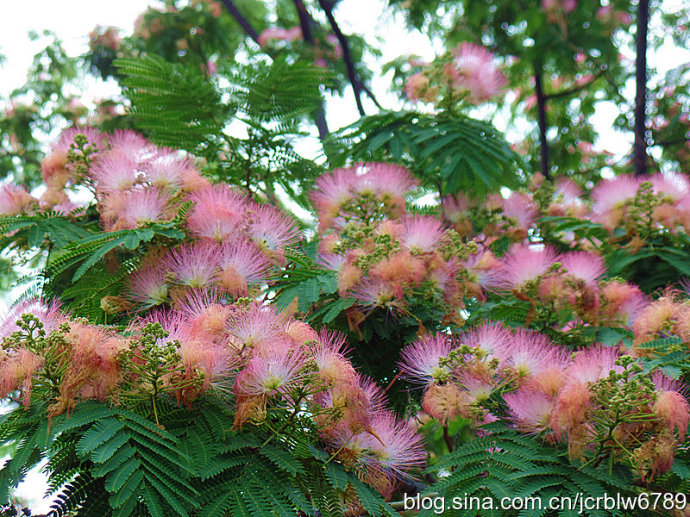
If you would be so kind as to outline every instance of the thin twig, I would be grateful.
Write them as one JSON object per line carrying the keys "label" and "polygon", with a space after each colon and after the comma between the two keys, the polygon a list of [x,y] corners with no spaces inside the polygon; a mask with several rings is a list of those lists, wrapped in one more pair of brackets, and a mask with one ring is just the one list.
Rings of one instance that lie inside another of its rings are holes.
{"label": "thin twig", "polygon": [[[316,24],[304,5],[303,0],[293,0],[297,11],[304,40],[311,45],[315,47],[315,40],[313,35],[312,26]],[[323,141],[329,134],[329,131],[326,119],[323,101],[321,101],[318,106],[314,115],[314,121],[319,133],[319,139]]]}
{"label": "thin twig", "polygon": [[594,75],[591,80],[590,80],[585,83],[562,91],[549,94],[545,94],[545,99],[548,100],[558,98],[566,97],[576,93],[588,87],[589,86],[601,77],[606,74],[607,70],[602,70]]}
{"label": "thin twig", "polygon": [[535,88],[538,110],[538,117],[539,135],[541,151],[541,173],[546,179],[550,179],[549,164],[549,160],[548,156],[549,152],[547,137],[546,104],[547,99],[544,94],[542,84],[542,77],[543,71],[541,65],[535,62],[534,67]]}
{"label": "thin twig", "polygon": [[649,21],[649,0],[639,0],[636,27],[636,84],[634,136],[633,153],[633,161],[635,174],[639,176],[647,175],[646,111],[647,95],[647,62],[646,58],[648,25]]}
{"label": "thin twig", "polygon": [[259,33],[253,28],[249,22],[240,12],[235,5],[232,0],[221,0],[223,4],[231,15],[232,15],[242,28],[249,37],[261,46],[259,42]]}
{"label": "thin twig", "polygon": [[348,77],[352,86],[358,111],[361,116],[365,116],[365,112],[361,100],[361,94],[363,90],[363,86],[361,81],[357,76],[354,65],[354,62],[351,55],[347,39],[341,30],[332,12],[333,4],[330,0],[319,0],[319,4],[324,11],[333,31],[341,46],[343,53],[343,57],[346,67]]}

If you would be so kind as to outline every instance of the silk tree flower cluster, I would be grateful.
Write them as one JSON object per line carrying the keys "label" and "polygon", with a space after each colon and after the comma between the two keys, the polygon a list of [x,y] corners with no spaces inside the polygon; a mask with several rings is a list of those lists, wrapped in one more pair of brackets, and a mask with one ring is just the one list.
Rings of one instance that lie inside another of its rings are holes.
{"label": "silk tree flower cluster", "polygon": [[361,322],[373,309],[383,309],[394,314],[410,314],[410,300],[414,298],[434,301],[449,313],[455,308],[462,306],[466,286],[464,280],[466,273],[461,263],[475,248],[470,244],[463,244],[457,234],[433,216],[413,215],[406,211],[405,198],[418,184],[406,169],[393,165],[371,163],[347,169],[338,169],[317,179],[315,189],[311,196],[319,215],[319,230],[322,236],[319,259],[324,267],[337,272],[339,293],[341,297],[350,297],[356,299],[356,306],[349,311],[351,321]]}
{"label": "silk tree flower cluster", "polygon": [[[688,292],[684,292],[667,289],[658,299],[648,304],[636,319],[632,328],[634,335],[634,345],[640,345],[661,338],[676,337],[681,338],[683,343],[690,344],[690,299],[688,299]],[[642,355],[650,354],[654,349],[643,349],[637,348],[636,352]]]}
{"label": "silk tree flower cluster", "polygon": [[[479,202],[460,195],[451,196],[444,199],[444,214],[447,219],[461,235],[481,234],[488,244],[504,236],[515,242],[525,241],[540,225],[540,216],[554,216],[580,218],[601,224],[610,234],[612,240],[626,244],[634,251],[652,236],[676,235],[680,232],[687,234],[690,226],[690,179],[682,173],[658,173],[646,179],[625,175],[603,180],[586,192],[570,178],[559,178],[552,184],[538,177],[533,180],[530,191],[513,193],[505,199],[498,195],[489,196],[487,200]],[[564,241],[573,247],[593,248],[600,243],[577,239],[571,231],[561,236]]]}
{"label": "silk tree flower cluster", "polygon": [[422,410],[445,426],[458,417],[467,418],[477,426],[500,418],[522,433],[536,436],[548,444],[567,444],[571,457],[594,463],[605,460],[627,462],[647,481],[671,468],[677,447],[684,441],[690,417],[690,410],[683,385],[656,372],[652,375],[643,372],[642,366],[630,355],[621,355],[618,349],[599,345],[574,352],[550,342],[544,335],[523,329],[510,329],[499,323],[487,323],[456,336],[441,333],[423,336],[403,350],[400,368],[408,380],[424,387]]}
{"label": "silk tree flower cluster", "polygon": [[[236,298],[252,294],[273,276],[275,267],[285,263],[285,250],[299,239],[298,229],[291,218],[272,206],[257,204],[242,192],[223,184],[212,185],[199,173],[191,159],[178,151],[157,147],[133,131],[117,131],[109,135],[101,134],[90,128],[73,128],[64,132],[42,164],[43,177],[47,188],[41,199],[35,199],[22,188],[7,184],[0,191],[0,214],[13,215],[43,208],[70,214],[76,206],[69,200],[68,193],[77,187],[90,189],[103,227],[107,232],[143,227],[153,223],[169,223],[175,219],[192,238],[176,248],[156,248],[148,250],[139,268],[129,279],[126,298],[144,308],[182,299],[196,289],[217,289]],[[116,309],[128,306],[125,300],[111,305]]]}
{"label": "silk tree flower cluster", "polygon": [[405,86],[405,93],[408,99],[414,102],[420,101],[436,103],[440,107],[450,108],[458,102],[463,100],[474,105],[490,101],[501,93],[507,82],[492,53],[482,46],[468,42],[463,42],[450,52],[439,57],[431,64],[420,64],[420,70],[408,77]]}
{"label": "silk tree flower cluster", "polygon": [[554,325],[557,330],[568,331],[575,327],[604,325],[631,328],[649,303],[648,299],[636,285],[616,279],[605,279],[606,267],[602,257],[587,251],[572,251],[560,254],[551,246],[515,243],[501,259],[494,259],[489,250],[483,253],[492,260],[484,259],[485,263],[490,264],[479,281],[485,289],[504,295],[513,296],[530,304],[527,323],[537,320]]}
{"label": "silk tree flower cluster", "polygon": [[285,250],[296,243],[299,238],[299,232],[293,220],[272,206],[260,205],[249,199],[242,193],[222,184],[207,187],[191,194],[186,198],[193,204],[186,217],[185,230],[197,240],[186,242],[173,249],[152,248],[143,259],[139,269],[129,278],[128,297],[145,308],[171,301],[179,301],[195,291],[215,288],[236,298],[257,294],[262,285],[272,278],[277,266],[285,264]]}
{"label": "silk tree flower cluster", "polygon": [[141,401],[150,405],[153,419],[157,419],[156,400],[167,397],[189,406],[199,397],[214,395],[233,402],[234,427],[288,425],[317,430],[314,438],[386,496],[391,495],[397,482],[409,472],[423,466],[425,455],[420,438],[407,424],[385,409],[385,396],[373,382],[357,373],[347,357],[344,336],[327,330],[318,333],[307,324],[254,302],[224,304],[205,298],[176,310],[159,310],[134,320],[126,331],[120,334],[105,326],[96,326],[62,313],[57,305],[35,301],[16,306],[0,324],[3,340],[0,355],[0,396],[28,405],[36,401],[47,402],[50,418],[73,409],[80,401],[95,399],[117,405],[126,405]]}
{"label": "silk tree flower cluster", "polygon": [[179,208],[189,194],[209,187],[209,183],[200,175],[191,159],[175,150],[157,147],[135,132],[126,130],[105,135],[90,127],[75,127],[64,131],[41,164],[42,176],[46,189],[38,199],[32,198],[26,191],[10,184],[0,189],[0,215],[14,215],[39,210],[54,210],[67,215],[79,208],[73,199],[80,188],[87,188],[96,200],[103,227],[108,231],[136,228],[152,222],[171,221],[175,216]]}

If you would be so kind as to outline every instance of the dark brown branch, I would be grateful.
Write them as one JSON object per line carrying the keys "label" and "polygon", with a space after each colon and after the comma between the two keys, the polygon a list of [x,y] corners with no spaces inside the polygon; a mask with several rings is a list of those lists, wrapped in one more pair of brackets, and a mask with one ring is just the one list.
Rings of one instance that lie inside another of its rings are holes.
{"label": "dark brown branch", "polygon": [[547,138],[546,103],[547,99],[543,92],[542,79],[542,69],[540,64],[535,63],[534,67],[535,89],[537,101],[539,134],[541,161],[541,173],[546,179],[550,179],[549,162],[548,155],[549,151]]}
{"label": "dark brown branch", "polygon": [[332,29],[342,48],[344,61],[346,66],[348,78],[352,86],[356,103],[360,116],[365,116],[365,112],[361,100],[361,94],[363,89],[361,80],[357,77],[351,53],[349,48],[347,39],[338,25],[332,11],[334,5],[331,0],[319,0],[319,4],[324,11],[330,24]]}
{"label": "dark brown branch", "polygon": [[545,99],[548,100],[558,98],[566,97],[579,92],[589,86],[605,74],[607,70],[602,70],[592,77],[592,79],[585,83],[562,91],[549,94],[545,94]]}
{"label": "dark brown branch", "polygon": [[239,11],[235,5],[232,0],[221,0],[223,4],[231,15],[232,15],[248,36],[258,44],[259,44],[259,35],[257,31],[253,28],[249,22]]}
{"label": "dark brown branch", "polygon": [[661,139],[657,140],[654,140],[654,145],[656,146],[667,147],[676,145],[683,144],[689,141],[690,139],[686,137],[682,137],[684,138],[679,138],[675,140],[665,140]]}
{"label": "dark brown branch", "polygon": [[646,108],[647,96],[647,61],[646,57],[647,47],[647,36],[649,20],[649,0],[639,0],[637,17],[636,42],[636,85],[634,134],[633,157],[635,175],[642,176],[647,174]]}
{"label": "dark brown branch", "polygon": [[304,40],[313,45],[314,43],[314,39],[311,27],[314,22],[307,10],[302,0],[293,0],[297,11]]}
{"label": "dark brown branch", "polygon": [[447,447],[448,447],[449,452],[453,452],[453,441],[449,434],[447,426],[443,426],[443,437]]}
{"label": "dark brown branch", "polygon": [[364,84],[360,81],[360,84],[363,90],[372,101],[377,108],[381,110],[384,108],[381,105],[377,100],[372,91]]}
{"label": "dark brown branch", "polygon": [[[316,23],[309,14],[302,0],[293,0],[297,11],[304,40],[311,45],[314,46],[315,42],[312,30],[312,25]],[[329,131],[325,115],[325,111],[323,103],[322,101],[314,114],[314,121],[319,133],[319,137],[322,141],[329,135]]]}

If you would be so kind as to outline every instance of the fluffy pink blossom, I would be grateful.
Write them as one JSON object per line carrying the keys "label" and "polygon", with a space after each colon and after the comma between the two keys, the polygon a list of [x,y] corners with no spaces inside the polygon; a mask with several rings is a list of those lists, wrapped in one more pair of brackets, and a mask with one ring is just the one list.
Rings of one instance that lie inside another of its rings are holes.
{"label": "fluffy pink blossom", "polygon": [[173,218],[170,195],[165,191],[153,188],[145,189],[138,189],[120,193],[114,193],[106,198],[102,205],[104,214],[108,215],[112,219],[106,222],[107,230],[113,230],[132,229],[144,226],[153,222],[160,222]]}
{"label": "fluffy pink blossom", "polygon": [[605,314],[614,319],[619,320],[626,326],[632,326],[638,317],[649,303],[646,297],[639,288],[639,287],[633,284],[612,281],[602,288],[602,299],[605,303],[603,307]]}
{"label": "fluffy pink blossom", "polygon": [[427,76],[420,72],[418,72],[407,78],[405,85],[405,91],[407,98],[411,101],[416,101],[420,100],[425,96],[421,93],[429,86],[429,80]]}
{"label": "fluffy pink blossom", "polygon": [[559,261],[570,276],[582,281],[589,287],[596,287],[600,278],[605,274],[606,268],[603,258],[588,252],[568,252],[560,257]]}
{"label": "fluffy pink blossom", "polygon": [[261,249],[276,253],[281,257],[285,248],[294,245],[299,239],[299,232],[295,223],[290,217],[274,207],[269,205],[262,205],[253,209],[250,223],[247,228],[247,234],[252,241]]}
{"label": "fluffy pink blossom", "polygon": [[[470,275],[470,280],[482,288],[487,289],[498,288],[501,282],[501,264],[489,249],[480,249],[477,253],[470,255],[462,264]],[[479,292],[475,296],[482,297],[483,293]]]}
{"label": "fluffy pink blossom", "polygon": [[391,412],[380,412],[373,417],[371,423],[372,433],[362,433],[355,438],[363,446],[371,451],[376,460],[386,471],[401,474],[424,465],[426,454],[423,445],[423,438],[418,434],[404,421],[400,420]]}
{"label": "fluffy pink blossom", "polygon": [[96,148],[97,153],[90,156],[97,159],[107,148],[107,142],[106,137],[93,127],[82,127],[76,126],[63,131],[57,141],[51,145],[51,149],[47,156],[41,161],[42,177],[48,187],[60,188],[64,187],[68,181],[74,180],[74,176],[73,171],[69,169],[67,162],[68,154],[74,142],[74,137],[78,134],[82,134],[87,138],[88,146]]}
{"label": "fluffy pink blossom", "polygon": [[457,383],[468,396],[467,400],[469,404],[476,405],[487,401],[494,390],[495,385],[495,381],[492,376],[481,374],[467,370],[456,371],[454,376]]}
{"label": "fluffy pink blossom", "polygon": [[302,39],[302,32],[300,27],[297,26],[289,29],[279,28],[270,28],[266,29],[259,35],[258,42],[260,46],[265,47],[269,41],[279,40],[290,42],[297,40]]}
{"label": "fluffy pink blossom", "polygon": [[460,341],[474,348],[479,347],[493,356],[500,359],[508,356],[510,347],[513,340],[513,336],[509,328],[504,327],[501,322],[493,322],[489,323],[485,323],[466,332],[461,337]]}
{"label": "fluffy pink blossom", "polygon": [[193,288],[201,288],[208,287],[215,283],[218,277],[219,270],[217,252],[217,247],[209,243],[200,242],[189,244],[184,244],[171,250],[163,266],[170,272],[168,278],[174,283]]}
{"label": "fluffy pink blossom", "polygon": [[60,310],[60,303],[55,301],[51,302],[47,302],[39,298],[28,300],[18,303],[12,307],[4,316],[0,317],[0,340],[14,332],[20,330],[16,323],[23,314],[31,314],[38,318],[43,325],[43,329],[48,333],[55,329],[61,324],[66,322],[67,318]]}
{"label": "fluffy pink blossom", "polygon": [[227,301],[222,293],[214,288],[205,288],[203,289],[187,289],[184,293],[175,295],[174,304],[175,309],[189,320],[190,326],[194,333],[206,336],[213,341],[225,345],[229,339],[226,328],[233,307],[227,305]]}
{"label": "fluffy pink blossom", "polygon": [[291,347],[287,342],[277,342],[271,347],[270,351],[260,355],[255,355],[248,363],[245,369],[240,372],[236,378],[235,387],[238,393],[245,395],[270,397],[280,393],[284,394],[303,380],[306,373],[306,356],[300,351]]}
{"label": "fluffy pink blossom", "polygon": [[635,197],[640,185],[640,180],[634,176],[626,175],[622,175],[610,180],[604,180],[597,185],[592,191],[591,196],[593,202],[592,207],[592,219],[597,222],[600,222],[609,228],[614,228],[622,223],[624,215],[623,208],[625,202]]}
{"label": "fluffy pink blossom", "polygon": [[685,197],[690,193],[690,183],[686,175],[678,173],[657,173],[648,180],[651,182],[656,193],[671,198],[671,200],[675,201]]}
{"label": "fluffy pink blossom", "polygon": [[504,400],[508,408],[512,422],[521,432],[532,434],[540,433],[548,429],[550,425],[551,415],[554,405],[554,399],[542,392],[529,389],[521,389],[504,395]]}
{"label": "fluffy pink blossom", "polygon": [[681,381],[674,379],[664,374],[664,373],[657,369],[652,372],[652,380],[658,392],[669,391],[676,391],[686,396],[688,392],[688,386]]}
{"label": "fluffy pink blossom", "polygon": [[191,377],[198,372],[203,373],[203,389],[208,389],[212,383],[217,383],[228,374],[231,369],[237,366],[237,356],[229,352],[226,347],[215,343],[206,334],[197,332],[192,323],[179,312],[171,312],[157,311],[144,318],[141,323],[157,322],[169,334],[163,341],[168,342],[178,341],[179,345],[178,350],[187,375]]}
{"label": "fluffy pink blossom", "polygon": [[422,437],[418,434],[405,422],[398,419],[391,412],[381,412],[374,415],[371,421],[371,429],[354,435],[349,430],[342,428],[329,437],[330,447],[335,450],[347,450],[361,464],[374,469],[380,469],[391,474],[403,474],[412,469],[422,467],[426,456],[423,446]]}
{"label": "fluffy pink blossom", "polygon": [[357,189],[358,193],[373,192],[385,202],[386,201],[401,204],[404,208],[404,197],[417,187],[419,183],[405,167],[393,164],[372,162],[364,164],[365,172],[357,176]]}
{"label": "fluffy pink blossom", "polygon": [[542,8],[546,11],[552,11],[556,9],[562,9],[566,14],[574,11],[577,5],[577,0],[542,0]]}
{"label": "fluffy pink blossom", "polygon": [[219,285],[234,297],[246,296],[249,292],[249,286],[267,281],[271,271],[271,262],[254,244],[245,240],[238,240],[231,243],[223,243],[218,250],[217,258],[220,269],[219,280]]}
{"label": "fluffy pink blossom", "polygon": [[166,149],[162,149],[157,151],[151,159],[147,160],[143,168],[146,181],[152,186],[161,189],[169,189],[173,192],[183,187],[185,183],[185,176],[188,170],[193,169],[190,158],[180,156],[178,152]]}
{"label": "fluffy pink blossom", "polygon": [[312,357],[315,363],[319,377],[330,386],[334,386],[340,383],[357,383],[356,373],[350,362],[346,359],[345,354],[347,350],[346,340],[344,335],[338,332],[322,329],[319,335],[319,339],[312,351]]}
{"label": "fluffy pink blossom", "polygon": [[229,344],[240,350],[247,348],[261,350],[271,348],[273,342],[281,342],[288,339],[284,337],[286,320],[284,316],[276,312],[275,308],[268,306],[263,306],[257,303],[253,303],[246,308],[235,308],[229,317],[227,324],[227,331],[229,335]]}
{"label": "fluffy pink blossom", "polygon": [[526,282],[535,280],[539,277],[545,275],[553,264],[557,261],[558,256],[555,250],[549,246],[538,248],[527,245],[517,244],[511,248],[509,252],[502,260],[502,264],[498,274],[498,279],[497,283],[499,287],[505,290],[513,290],[523,288]]}
{"label": "fluffy pink blossom", "polygon": [[690,406],[685,396],[677,391],[663,391],[657,395],[657,398],[652,408],[653,411],[672,434],[674,428],[677,428],[681,443],[684,440],[690,418]]}
{"label": "fluffy pink blossom", "polygon": [[241,193],[223,184],[217,184],[190,195],[189,199],[195,203],[189,214],[187,221],[188,228],[192,234],[202,238],[215,240],[219,242],[231,240],[241,234],[245,223],[244,219],[248,208],[246,197]]}
{"label": "fluffy pink blossom", "polygon": [[369,311],[379,307],[394,312],[400,311],[405,305],[405,301],[394,285],[384,279],[367,279],[362,282],[351,290],[351,296],[360,302],[358,303]]}
{"label": "fluffy pink blossom", "polygon": [[349,201],[363,195],[374,196],[378,202],[383,203],[390,215],[402,216],[405,205],[405,196],[418,186],[417,182],[406,168],[396,165],[380,163],[357,164],[354,168],[337,169],[318,178],[310,197],[319,214],[319,231],[323,231],[332,226],[343,205]]}
{"label": "fluffy pink blossom", "polygon": [[454,57],[451,73],[455,88],[467,92],[469,101],[474,104],[479,104],[487,101],[499,93],[507,84],[507,80],[497,65],[493,55],[484,47],[470,43],[464,42],[453,51]]}
{"label": "fluffy pink blossom", "polygon": [[90,169],[90,175],[94,182],[97,192],[101,194],[110,194],[114,192],[122,192],[131,189],[140,179],[141,175],[139,162],[134,156],[123,153],[117,153],[109,152],[99,159]]}
{"label": "fluffy pink blossom", "polygon": [[180,313],[186,318],[191,320],[205,313],[209,307],[216,305],[224,305],[226,302],[224,295],[215,287],[190,290],[185,296],[175,300],[175,310]]}
{"label": "fluffy pink blossom", "polygon": [[506,217],[516,222],[517,226],[525,232],[523,237],[527,236],[527,231],[534,223],[538,215],[538,208],[532,199],[529,195],[516,192],[512,192],[509,197],[503,200],[503,211]]}
{"label": "fluffy pink blossom", "polygon": [[18,186],[11,184],[5,184],[0,189],[0,215],[5,216],[13,216],[25,212],[28,207],[36,202],[36,199],[29,194],[24,187]]}
{"label": "fluffy pink blossom", "polygon": [[310,193],[310,197],[321,218],[327,215],[329,219],[335,217],[341,205],[352,197],[356,182],[356,172],[352,169],[340,168],[324,174],[316,179],[314,190]]}
{"label": "fluffy pink blossom", "polygon": [[413,254],[426,253],[436,250],[440,244],[442,244],[446,236],[446,231],[443,224],[439,220],[432,216],[417,215],[404,218],[402,222],[402,230],[399,239],[402,245],[408,248]]}
{"label": "fluffy pink blossom", "polygon": [[52,416],[74,407],[78,400],[93,399],[103,400],[119,384],[121,375],[118,356],[128,345],[127,341],[102,327],[80,323],[71,322],[70,330],[66,337],[69,347],[70,354],[57,401],[49,408]]}
{"label": "fluffy pink blossom", "polygon": [[22,348],[18,350],[14,350],[7,352],[0,351],[0,399],[4,399],[9,393],[17,389],[22,390],[22,402],[27,408],[31,401],[32,379],[35,374],[43,365],[43,359],[30,351]]}
{"label": "fluffy pink blossom", "polygon": [[554,200],[549,206],[547,210],[548,215],[555,216],[562,216],[583,217],[587,211],[587,207],[581,198],[582,192],[579,186],[571,178],[559,178],[556,182],[556,188],[554,194]]}
{"label": "fluffy pink blossom", "polygon": [[610,371],[620,372],[622,368],[614,363],[621,356],[616,348],[598,345],[576,353],[573,361],[568,368],[566,374],[568,382],[575,381],[586,383],[592,383],[609,376]]}
{"label": "fluffy pink blossom", "polygon": [[523,377],[534,377],[547,370],[554,368],[563,369],[566,364],[567,353],[562,349],[552,344],[546,336],[537,332],[520,328],[515,331],[509,344],[502,353],[496,353],[503,366],[508,366],[512,368]]}
{"label": "fluffy pink blossom", "polygon": [[141,304],[146,308],[162,304],[168,299],[169,287],[166,281],[166,271],[159,262],[160,257],[156,255],[144,260],[138,270],[129,277],[128,291],[127,295],[132,299]]}
{"label": "fluffy pink blossom", "polygon": [[113,153],[131,157],[135,160],[139,161],[151,156],[155,153],[156,147],[144,137],[142,135],[131,130],[115,130],[108,138],[110,144],[112,148]]}
{"label": "fluffy pink blossom", "polygon": [[387,397],[385,391],[372,379],[366,376],[358,374],[357,377],[357,382],[361,388],[366,398],[369,402],[369,410],[374,413],[384,410],[388,403]]}
{"label": "fluffy pink blossom", "polygon": [[440,365],[440,359],[448,357],[453,347],[450,335],[438,332],[434,335],[425,335],[419,338],[413,343],[406,346],[401,353],[400,369],[406,379],[416,384],[426,385],[446,380],[450,373],[449,367]]}

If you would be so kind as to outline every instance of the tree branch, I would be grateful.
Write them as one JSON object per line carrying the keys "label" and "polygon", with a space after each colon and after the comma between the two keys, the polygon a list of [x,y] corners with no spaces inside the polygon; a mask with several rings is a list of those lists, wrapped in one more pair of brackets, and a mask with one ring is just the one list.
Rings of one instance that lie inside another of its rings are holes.
{"label": "tree branch", "polygon": [[539,135],[541,156],[541,173],[546,179],[550,179],[548,152],[549,152],[547,137],[546,104],[547,99],[543,92],[542,79],[543,70],[540,64],[534,63],[535,90],[537,99]]}
{"label": "tree branch", "polygon": [[302,0],[293,0],[297,11],[304,40],[313,45],[314,43],[314,39],[313,34],[311,28],[312,23],[316,23],[314,21],[308,12]]}
{"label": "tree branch", "polygon": [[661,139],[657,140],[655,139],[653,145],[657,146],[666,147],[672,146],[685,143],[688,142],[688,138],[683,137],[675,140],[665,140]]}
{"label": "tree branch", "polygon": [[[316,23],[308,12],[302,0],[293,0],[297,11],[304,40],[313,46],[314,46],[315,42],[312,30],[312,24]],[[322,100],[314,113],[314,121],[319,133],[319,139],[323,141],[329,134],[329,131],[325,115],[325,109]]]}
{"label": "tree branch", "polygon": [[647,35],[649,20],[649,0],[639,0],[637,18],[636,41],[636,83],[634,136],[633,155],[634,170],[637,176],[642,176],[647,174],[646,112],[647,82],[647,62],[646,58],[647,44]]}
{"label": "tree branch", "polygon": [[[347,74],[353,89],[355,99],[360,116],[365,116],[365,112],[361,100],[361,94],[364,89],[361,80],[357,77],[351,53],[349,48],[347,39],[338,25],[332,11],[333,7],[333,3],[329,0],[319,0],[319,4],[323,9],[332,28],[342,48],[344,61],[347,69]],[[369,91],[371,97],[372,95]]]}
{"label": "tree branch", "polygon": [[231,15],[232,15],[248,36],[258,44],[261,46],[259,43],[259,35],[257,31],[253,28],[249,22],[239,11],[235,5],[232,0],[221,0],[223,4]]}
{"label": "tree branch", "polygon": [[576,93],[586,88],[597,80],[605,74],[606,74],[606,70],[602,70],[592,77],[592,79],[585,83],[562,91],[549,94],[545,94],[545,99],[548,100],[558,98],[566,97]]}

